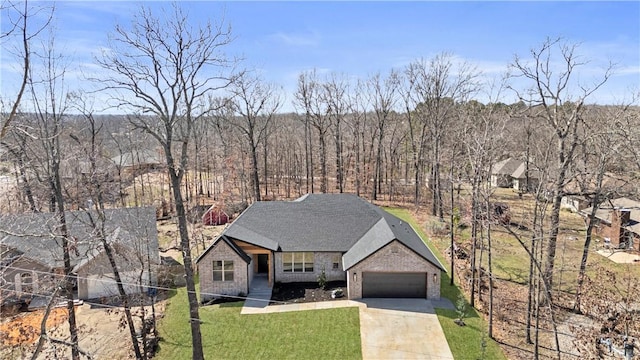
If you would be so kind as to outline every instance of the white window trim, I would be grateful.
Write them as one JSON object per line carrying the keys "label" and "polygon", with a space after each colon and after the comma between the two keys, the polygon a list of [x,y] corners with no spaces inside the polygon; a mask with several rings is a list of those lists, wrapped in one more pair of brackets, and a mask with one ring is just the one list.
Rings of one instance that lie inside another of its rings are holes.
{"label": "white window trim", "polygon": [[[283,272],[290,273],[315,273],[315,252],[283,252],[282,260]],[[302,260],[301,265],[302,263],[301,271],[295,271],[295,254],[302,254]],[[287,272],[284,268],[284,264],[286,263],[285,258],[287,255],[291,256],[291,270]],[[305,262],[306,254],[311,254],[314,259],[310,262]],[[313,268],[310,272],[306,270],[306,265],[311,264]]]}
{"label": "white window trim", "polygon": [[[212,278],[216,272],[220,272],[222,276],[222,280],[212,280],[215,281],[230,282],[235,281],[235,268],[234,261],[232,260],[213,260],[214,263],[219,261],[223,264],[221,270],[216,270],[212,266]],[[227,280],[225,275],[226,274],[224,273],[229,271],[233,273],[233,279],[231,280]],[[225,270],[225,262],[226,264],[231,263],[233,267],[233,270]]]}

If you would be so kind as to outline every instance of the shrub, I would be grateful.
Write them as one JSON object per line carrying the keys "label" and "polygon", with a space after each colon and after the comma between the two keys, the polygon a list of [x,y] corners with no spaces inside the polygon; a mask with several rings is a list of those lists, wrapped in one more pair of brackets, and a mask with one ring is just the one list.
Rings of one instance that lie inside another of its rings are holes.
{"label": "shrub", "polygon": [[467,308],[466,301],[463,295],[459,294],[455,305],[458,318],[454,320],[457,325],[461,326],[465,326],[464,320],[467,316]]}
{"label": "shrub", "polygon": [[318,276],[318,279],[317,277],[319,287],[324,290],[327,284],[327,279],[325,271],[325,268],[323,267],[321,272]]}

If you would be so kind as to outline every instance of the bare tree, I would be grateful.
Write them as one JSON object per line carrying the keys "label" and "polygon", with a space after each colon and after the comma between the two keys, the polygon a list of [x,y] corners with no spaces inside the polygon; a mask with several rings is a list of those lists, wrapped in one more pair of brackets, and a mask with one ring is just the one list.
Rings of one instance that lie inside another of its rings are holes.
{"label": "bare tree", "polygon": [[[4,42],[8,39],[15,36],[19,37],[20,46],[15,51],[15,56],[21,59],[22,65],[22,76],[18,92],[15,99],[10,106],[10,112],[3,120],[2,126],[0,130],[0,139],[4,138],[8,130],[11,123],[15,118],[18,112],[22,98],[27,87],[31,63],[31,41],[50,25],[54,12],[54,7],[31,7],[27,0],[21,2],[3,1],[0,10],[7,14],[7,20],[9,24],[5,31],[0,34],[0,39]],[[43,18],[46,19],[39,24],[36,17],[41,17],[43,11],[47,13]]]}
{"label": "bare tree", "polygon": [[340,193],[344,193],[345,173],[343,147],[344,145],[343,124],[348,108],[347,100],[348,92],[348,83],[344,75],[340,76],[332,73],[324,85],[324,94],[325,100],[328,104],[328,114],[333,127],[333,131],[336,153],[336,187]]}
{"label": "bare tree", "polygon": [[189,305],[193,352],[192,359],[203,359],[198,303],[195,289],[194,274],[184,201],[181,184],[188,168],[188,147],[196,121],[200,121],[211,111],[208,98],[216,91],[227,87],[232,81],[226,72],[233,63],[225,57],[222,51],[232,40],[229,28],[222,23],[213,25],[209,23],[195,28],[189,22],[189,17],[177,4],[173,4],[171,12],[162,20],[144,6],[136,16],[131,28],[116,26],[113,42],[113,51],[104,53],[97,61],[110,75],[101,80],[111,94],[117,106],[137,112],[137,116],[131,118],[132,123],[155,138],[163,149],[175,203],[185,270]]}
{"label": "bare tree", "polygon": [[97,239],[102,245],[112,270],[119,294],[122,299],[126,320],[136,359],[147,359],[146,351],[141,351],[136,333],[135,327],[131,313],[131,307],[129,297],[124,288],[119,267],[116,261],[116,252],[108,238],[110,234],[106,231],[105,224],[107,220],[105,214],[105,191],[103,186],[107,184],[105,169],[98,169],[100,155],[103,151],[99,138],[102,127],[96,123],[91,110],[79,94],[75,99],[79,102],[78,107],[86,121],[86,133],[81,140],[78,134],[70,134],[70,136],[85,155],[88,166],[88,174],[82,178],[83,185],[90,191],[86,200],[91,200],[87,207],[86,215]]}
{"label": "bare tree", "polygon": [[322,87],[315,70],[301,73],[298,79],[298,87],[295,95],[297,103],[305,110],[305,116],[304,120],[306,125],[305,132],[309,141],[309,149],[307,152],[308,160],[307,165],[311,170],[308,174],[308,178],[311,177],[311,192],[313,192],[313,157],[311,136],[309,131],[311,126],[317,130],[320,149],[320,160],[321,182],[320,191],[326,194],[328,185],[327,170],[327,137],[331,125],[328,117],[329,109],[328,104],[324,101]]}
{"label": "bare tree", "polygon": [[78,328],[76,324],[76,318],[74,301],[71,258],[70,254],[74,241],[69,233],[65,211],[65,201],[61,170],[62,151],[60,138],[63,130],[65,114],[68,108],[64,78],[67,69],[63,57],[55,52],[54,40],[52,36],[48,42],[44,43],[42,56],[43,64],[41,69],[42,73],[34,74],[34,69],[30,68],[28,82],[37,121],[37,127],[32,130],[32,136],[38,140],[42,148],[44,167],[50,194],[50,211],[55,213],[58,221],[57,235],[60,239],[63,255],[65,281],[63,293],[66,298],[70,336],[71,355],[74,360],[79,359],[81,351],[78,347]]}
{"label": "bare tree", "polygon": [[[535,111],[534,117],[540,118],[553,133],[556,146],[553,185],[551,190],[552,204],[550,227],[546,251],[545,272],[549,287],[552,287],[555,258],[560,219],[561,202],[569,175],[568,171],[575,158],[575,152],[580,142],[580,127],[585,100],[605,83],[611,75],[612,65],[605,69],[604,74],[591,85],[578,84],[576,71],[587,63],[576,54],[577,45],[564,43],[561,39],[551,39],[547,38],[540,47],[531,50],[531,59],[523,59],[516,56],[512,65],[515,78],[522,78],[530,85],[525,92],[516,90],[517,97]],[[561,65],[555,65],[558,60]]]}
{"label": "bare tree", "polygon": [[[249,146],[251,159],[251,179],[255,201],[261,201],[258,159],[258,148],[260,144],[266,147],[267,133],[272,120],[281,104],[281,98],[275,85],[268,84],[255,75],[248,73],[244,73],[231,85],[230,90],[233,96],[230,102],[232,111],[231,118],[226,119],[232,126],[236,127],[245,138]],[[265,178],[265,184],[269,180]]]}
{"label": "bare tree", "polygon": [[377,201],[377,196],[381,186],[381,182],[383,141],[385,138],[385,131],[391,118],[391,114],[395,107],[398,100],[397,96],[400,82],[399,74],[392,70],[387,77],[383,78],[379,73],[371,77],[367,84],[371,103],[375,115],[377,135],[377,148],[375,160],[375,165],[373,177],[372,199]]}
{"label": "bare tree", "polygon": [[477,80],[479,73],[474,67],[467,63],[455,64],[452,54],[443,53],[438,55],[429,61],[416,61],[408,66],[407,71],[411,85],[410,89],[414,92],[413,101],[417,106],[417,120],[423,124],[428,130],[428,134],[431,140],[431,173],[429,187],[432,193],[432,214],[438,216],[443,220],[443,208],[441,174],[443,146],[448,127],[455,116],[454,112],[456,103],[467,100],[470,95],[477,91]]}

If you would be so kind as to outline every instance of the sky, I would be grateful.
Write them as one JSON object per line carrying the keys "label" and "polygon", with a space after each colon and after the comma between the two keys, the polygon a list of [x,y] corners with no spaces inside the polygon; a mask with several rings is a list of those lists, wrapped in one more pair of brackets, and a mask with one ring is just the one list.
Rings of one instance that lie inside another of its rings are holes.
{"label": "sky", "polygon": [[[431,58],[442,52],[451,53],[457,61],[465,61],[477,67],[487,81],[503,77],[516,56],[528,60],[530,49],[538,47],[548,37],[562,37],[566,42],[579,44],[577,52],[586,63],[576,75],[579,83],[588,85],[601,78],[610,60],[615,63],[615,72],[606,85],[588,99],[592,103],[618,103],[629,99],[632,91],[640,89],[640,1],[601,2],[549,1],[527,2],[486,1],[462,2],[407,2],[366,1],[348,2],[257,2],[179,1],[194,24],[224,20],[231,26],[234,40],[225,50],[228,55],[242,57],[241,67],[255,70],[267,81],[282,87],[286,97],[282,111],[294,110],[292,102],[299,72],[315,69],[320,75],[333,73],[355,78],[365,79],[377,73],[386,74],[392,69],[400,70],[412,61]],[[142,3],[155,12],[171,4],[161,1],[134,2],[122,1],[61,1],[55,3],[54,26],[57,51],[64,55],[69,68],[65,81],[69,90],[91,89],[97,86],[86,80],[87,75],[98,70],[93,59],[109,46],[108,37],[116,25],[128,26]],[[15,97],[19,83],[19,60],[12,52],[15,39],[5,38],[0,55],[0,96],[4,99]],[[2,13],[2,30],[6,31],[8,14]],[[505,102],[515,99],[514,94],[505,93]],[[518,79],[513,79],[515,86],[527,86]],[[40,0],[35,5],[54,4]],[[95,94],[99,98],[107,94]]]}

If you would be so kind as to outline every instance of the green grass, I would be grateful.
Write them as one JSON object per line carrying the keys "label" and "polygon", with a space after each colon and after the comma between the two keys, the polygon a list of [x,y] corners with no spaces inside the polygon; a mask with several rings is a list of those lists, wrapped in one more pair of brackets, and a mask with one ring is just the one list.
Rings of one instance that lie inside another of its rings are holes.
{"label": "green grass", "polygon": [[[457,317],[456,311],[440,309],[436,309],[437,315],[454,358],[464,360],[487,359],[506,359],[498,344],[486,336],[487,324],[481,317],[479,317],[477,312],[466,303],[468,311],[468,318],[464,319],[467,326],[462,327],[455,324],[454,321]],[[428,246],[448,271],[451,270],[442,252],[448,245],[444,246],[444,242],[438,246],[435,245],[429,241],[421,226],[417,223],[409,211],[405,209],[395,208],[385,208],[385,210],[412,225]],[[449,299],[455,305],[461,293],[456,285],[451,286],[449,273],[443,273],[441,279],[441,296]],[[483,355],[482,346],[483,340],[487,342],[484,357]]]}
{"label": "green grass", "polygon": [[[466,326],[459,326],[453,322],[458,317],[455,310],[436,309],[437,315],[446,337],[455,360],[465,360],[488,359],[497,360],[506,359],[497,343],[487,337],[487,326],[483,319],[473,310],[469,312],[469,317],[464,319]],[[486,345],[484,352],[482,348],[483,340]]]}
{"label": "green grass", "polygon": [[[271,314],[241,315],[242,302],[200,307],[201,329],[204,351],[206,359],[315,359],[319,358],[332,359],[361,359],[361,346],[358,308],[345,308],[292,312]],[[191,357],[191,334],[188,320],[189,316],[185,290],[180,288],[167,305],[164,317],[159,324],[159,331],[162,338],[156,359],[186,359]]]}

